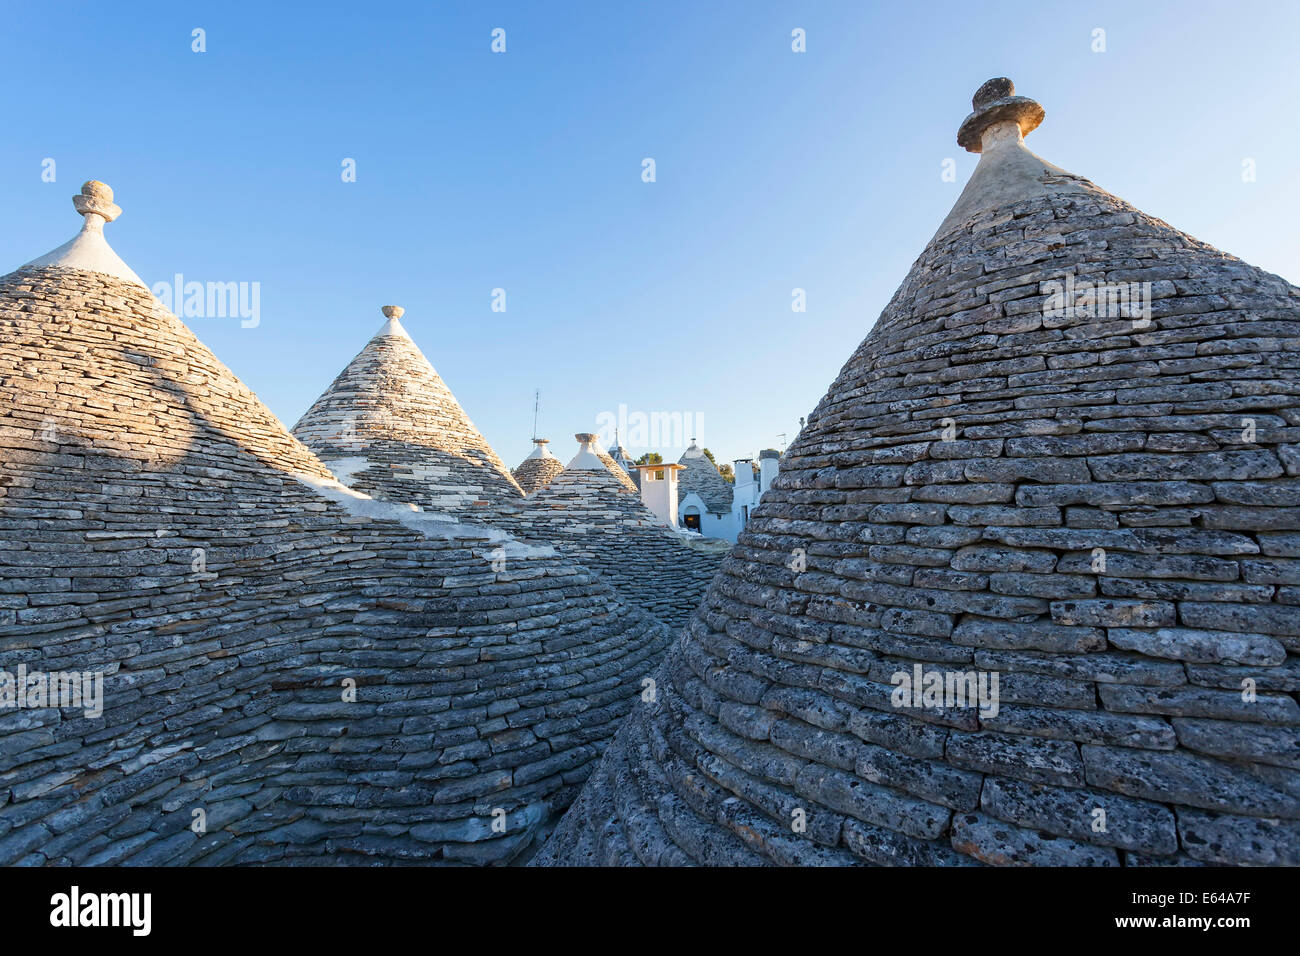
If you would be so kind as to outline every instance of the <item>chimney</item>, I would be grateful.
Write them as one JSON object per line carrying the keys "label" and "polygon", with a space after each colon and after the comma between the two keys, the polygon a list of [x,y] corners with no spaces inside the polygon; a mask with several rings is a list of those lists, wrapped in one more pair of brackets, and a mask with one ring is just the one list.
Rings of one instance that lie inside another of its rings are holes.
{"label": "chimney", "polygon": [[739,459],[733,461],[733,468],[735,480],[735,486],[738,488],[745,486],[752,485],[754,480],[752,459]]}
{"label": "chimney", "polygon": [[765,449],[760,452],[760,495],[768,490],[779,472],[779,452],[774,449]]}
{"label": "chimney", "polygon": [[639,485],[643,504],[657,516],[667,526],[676,529],[678,524],[678,486],[677,473],[685,467],[675,463],[662,463],[654,465],[634,465],[640,473]]}

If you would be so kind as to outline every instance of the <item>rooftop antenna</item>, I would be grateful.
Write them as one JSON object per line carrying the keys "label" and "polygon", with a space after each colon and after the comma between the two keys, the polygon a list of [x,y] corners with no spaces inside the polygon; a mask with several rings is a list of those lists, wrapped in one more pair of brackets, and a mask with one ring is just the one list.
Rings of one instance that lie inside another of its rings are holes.
{"label": "rooftop antenna", "polygon": [[786,443],[786,433],[779,433],[777,437],[780,445],[784,447]]}
{"label": "rooftop antenna", "polygon": [[534,423],[532,431],[532,440],[536,441],[537,435],[537,428],[540,405],[540,388],[535,390],[534,417]]}

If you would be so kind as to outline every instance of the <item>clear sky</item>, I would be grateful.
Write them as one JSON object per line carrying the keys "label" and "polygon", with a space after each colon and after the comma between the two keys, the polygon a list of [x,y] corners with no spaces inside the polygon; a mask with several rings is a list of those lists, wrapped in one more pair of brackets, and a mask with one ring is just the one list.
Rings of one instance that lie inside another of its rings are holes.
{"label": "clear sky", "polygon": [[[1300,68],[1300,5],[1293,3],[1070,3],[666,2],[77,4],[7,0],[0,49],[7,124],[0,146],[0,274],[67,241],[80,225],[68,199],[87,178],[109,182],[125,214],[106,230],[113,247],[145,281],[260,282],[260,325],[247,329],[234,318],[188,319],[196,334],[290,426],[382,324],[381,304],[404,305],[406,328],[510,467],[528,453],[534,388],[542,388],[541,432],[564,461],[576,451],[572,433],[593,429],[601,412],[687,412],[702,418],[698,437],[721,461],[748,456],[794,432],[871,326],[961,190],[977,158],[955,146],[956,131],[980,82],[1004,74],[1047,108],[1046,122],[1027,141],[1033,150],[1202,240],[1300,282]],[[807,312],[791,311],[792,288],[806,289]],[[493,29],[506,30],[506,53],[491,52]],[[807,53],[791,51],[793,29],[805,30]],[[192,52],[194,28],[205,30],[206,53]],[[654,158],[656,182],[642,181],[643,158]],[[356,182],[343,182],[343,160],[356,160]],[[55,183],[42,181],[43,160],[55,159]],[[496,288],[506,291],[506,312],[491,310]],[[941,178],[946,158],[955,160],[956,182]],[[1256,181],[1243,182],[1243,160],[1253,160]]]}

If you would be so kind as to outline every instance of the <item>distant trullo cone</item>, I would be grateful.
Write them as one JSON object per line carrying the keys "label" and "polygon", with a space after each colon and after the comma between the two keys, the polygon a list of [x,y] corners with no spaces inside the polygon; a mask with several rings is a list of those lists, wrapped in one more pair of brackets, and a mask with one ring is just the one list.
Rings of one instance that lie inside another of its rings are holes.
{"label": "distant trullo cone", "polygon": [[294,426],[292,433],[314,451],[340,480],[375,497],[411,503],[457,517],[490,521],[495,512],[522,504],[523,491],[402,325],[403,307],[388,305],[382,311],[387,321]]}
{"label": "distant trullo cone", "polygon": [[544,487],[557,475],[563,471],[564,465],[547,447],[549,439],[537,438],[532,451],[511,474],[525,494],[530,494]]}
{"label": "distant trullo cone", "polygon": [[731,514],[734,487],[724,479],[716,466],[693,441],[678,461],[685,469],[678,474],[678,504],[688,495],[693,493],[699,496],[709,511],[716,514]]}
{"label": "distant trullo cone", "polygon": [[229,863],[505,861],[525,851],[573,794],[669,639],[664,627],[618,601],[605,583],[544,545],[523,543],[498,530],[372,498],[344,486],[144,285],[105,242],[102,229],[119,212],[107,187],[92,181],[76,200],[87,222],[76,239],[0,280],[0,700],[12,699],[15,674],[85,673],[102,681],[102,699],[83,694],[77,706],[0,711],[0,865]]}
{"label": "distant trullo cone", "polygon": [[723,553],[704,544],[697,544],[665,525],[645,504],[625,471],[602,449],[594,433],[578,433],[579,450],[560,473],[530,495],[519,523],[509,525],[520,536],[554,544],[610,583],[622,598],[654,616],[676,633],[695,612],[708,585],[722,563]]}
{"label": "distant trullo cone", "polygon": [[783,458],[781,471],[657,678],[655,700],[639,704],[537,861],[541,863],[662,864],[1025,864],[1300,863],[1300,661],[1300,289],[1195,240],[1027,151],[1021,138],[1042,120],[1042,109],[1002,79],[982,87],[960,141],[982,158],[958,202]]}

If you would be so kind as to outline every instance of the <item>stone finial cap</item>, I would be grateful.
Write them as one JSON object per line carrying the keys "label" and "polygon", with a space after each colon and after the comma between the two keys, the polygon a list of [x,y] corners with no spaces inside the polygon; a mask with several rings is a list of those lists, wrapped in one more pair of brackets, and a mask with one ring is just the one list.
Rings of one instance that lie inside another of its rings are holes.
{"label": "stone finial cap", "polygon": [[1022,137],[1037,128],[1045,118],[1045,111],[1041,105],[1031,98],[1015,95],[1015,85],[1009,78],[999,77],[988,80],[980,86],[972,99],[973,112],[965,118],[959,129],[957,143],[970,152],[978,153],[982,151],[982,136],[987,129],[1000,122],[1014,121],[1018,124]]}
{"label": "stone finial cap", "polygon": [[100,273],[124,280],[147,289],[149,288],[110,247],[103,234],[103,225],[121,215],[121,209],[112,202],[113,190],[102,182],[91,180],[82,185],[80,194],[73,197],[74,207],[84,218],[79,231],[72,239],[43,256],[28,263],[25,267],[54,267]]}
{"label": "stone finial cap", "polygon": [[122,213],[121,207],[113,203],[113,190],[106,184],[100,181],[90,180],[83,184],[79,195],[73,197],[74,208],[83,216],[96,215],[110,223]]}
{"label": "stone finial cap", "polygon": [[575,433],[575,439],[581,443],[594,443],[597,439],[597,435],[593,433]]}
{"label": "stone finial cap", "polygon": [[393,305],[386,305],[381,308],[382,313],[386,318],[393,319],[400,319],[404,314],[404,307]]}
{"label": "stone finial cap", "polygon": [[533,438],[534,442],[539,445],[544,445],[549,443],[549,439],[545,438]]}

